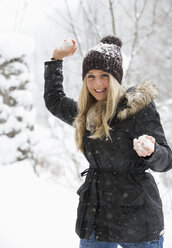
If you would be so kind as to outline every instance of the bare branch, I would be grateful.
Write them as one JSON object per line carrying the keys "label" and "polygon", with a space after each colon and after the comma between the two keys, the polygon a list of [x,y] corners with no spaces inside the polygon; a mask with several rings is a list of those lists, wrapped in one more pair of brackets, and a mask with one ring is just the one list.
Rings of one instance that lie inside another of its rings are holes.
{"label": "bare branch", "polygon": [[114,35],[116,35],[115,19],[114,14],[113,6],[114,0],[109,0],[109,7],[111,16],[112,24],[112,30]]}
{"label": "bare branch", "polygon": [[157,6],[157,0],[154,0],[153,8],[152,21],[152,25],[154,28],[155,23],[155,19]]}
{"label": "bare branch", "polygon": [[171,8],[168,12],[165,17],[166,18],[162,18],[163,21],[162,22],[158,24],[159,25],[155,27],[155,17],[157,5],[157,1],[155,0],[154,3],[153,14],[152,25],[151,29],[144,37],[137,48],[136,50],[135,48],[134,57],[137,54],[144,45],[147,40],[154,34],[158,32],[164,24],[166,20],[171,12]]}
{"label": "bare branch", "polygon": [[96,36],[97,36],[99,40],[101,37],[101,36],[98,26],[96,25],[95,24],[89,17],[90,16],[89,13],[87,13],[86,9],[83,4],[83,1],[82,0],[80,1],[82,9],[82,10],[86,17],[88,22],[90,25],[91,27],[92,25],[95,29]]}
{"label": "bare branch", "polygon": [[121,4],[125,12],[131,21],[134,23],[134,20],[130,14],[130,13],[126,8],[122,2],[121,0]]}
{"label": "bare branch", "polygon": [[103,6],[104,7],[106,8],[107,7],[104,3],[104,1],[99,0],[99,1]]}
{"label": "bare branch", "polygon": [[[58,9],[59,8],[56,8],[51,4],[45,0],[44,1],[47,5],[49,7],[54,10],[55,10],[55,11],[59,17],[64,21],[62,22],[57,22],[59,21],[55,18],[54,17],[53,15],[49,16],[51,15],[47,14],[48,18],[62,27],[69,33],[73,33],[73,30],[70,19],[69,18],[65,18],[65,15],[62,15]],[[79,42],[77,39],[78,46],[79,48]],[[66,22],[67,26],[64,25]],[[80,54],[82,53],[79,50]]]}
{"label": "bare branch", "polygon": [[[154,0],[152,12],[152,24],[148,27],[152,30],[149,29],[149,30],[146,35],[145,33],[143,39],[141,39],[141,41],[137,46],[138,40],[138,33],[140,29],[139,25],[139,21],[145,10],[145,5],[144,6],[142,9],[141,14],[138,15],[137,8],[137,0],[135,2],[134,8],[135,18],[135,30],[132,44],[131,49],[131,55],[129,63],[125,76],[125,78],[130,77],[128,76],[132,65],[133,59],[136,55],[141,49],[144,45],[147,40],[154,34],[159,31],[164,24],[168,17],[171,12],[171,7],[168,12],[168,13],[165,14],[164,18],[161,18],[162,21],[155,26],[156,22],[156,16],[157,2],[158,1]],[[145,0],[145,4],[147,3],[147,0]]]}
{"label": "bare branch", "polygon": [[134,35],[132,44],[131,49],[131,54],[129,63],[125,76],[125,78],[127,78],[129,74],[129,72],[131,68],[132,63],[134,56],[134,49],[136,45],[138,36],[138,26],[139,18],[138,20],[139,16],[137,14],[137,0],[135,0],[134,7],[135,22]]}
{"label": "bare branch", "polygon": [[[142,39],[141,43],[139,45],[136,50],[135,49],[134,56],[135,56],[143,46],[145,42],[150,38],[148,37],[151,37],[153,33],[157,32],[155,28],[155,18],[156,14],[157,2],[158,1],[154,0],[153,8],[152,19],[151,31],[149,31],[145,37],[144,35],[144,39]],[[159,25],[158,29],[160,27]]]}
{"label": "bare branch", "polygon": [[[54,22],[60,26],[64,28],[64,30],[66,30],[70,33],[73,31],[70,29],[71,28],[66,26],[60,22],[58,22],[58,20],[54,18],[54,17],[49,15],[48,13],[47,16],[47,17]],[[70,23],[68,22],[66,22],[69,27]]]}
{"label": "bare branch", "polygon": [[[51,3],[46,1],[46,0],[43,1],[47,4],[47,6],[57,13],[58,16],[62,18],[62,20],[68,24],[69,26],[70,24],[70,23],[68,19],[64,17],[66,16],[64,15],[62,15],[58,9],[59,8],[55,8],[52,4],[49,4]],[[47,16],[49,16],[48,14]]]}
{"label": "bare branch", "polygon": [[84,56],[84,54],[82,50],[82,48],[80,44],[80,39],[77,32],[74,24],[72,15],[71,14],[67,0],[65,0],[65,3],[67,11],[69,18],[69,20],[71,20],[70,24],[73,34],[74,35],[77,42],[79,52],[82,57]]}
{"label": "bare branch", "polygon": [[28,0],[25,0],[22,7],[18,8],[17,7],[16,16],[16,20],[14,30],[16,32],[20,32],[22,28],[22,26],[24,22],[25,15],[28,5]]}
{"label": "bare branch", "polygon": [[145,10],[147,4],[147,0],[145,0],[143,4],[143,6],[139,15],[138,14],[138,19],[142,19],[141,18]]}

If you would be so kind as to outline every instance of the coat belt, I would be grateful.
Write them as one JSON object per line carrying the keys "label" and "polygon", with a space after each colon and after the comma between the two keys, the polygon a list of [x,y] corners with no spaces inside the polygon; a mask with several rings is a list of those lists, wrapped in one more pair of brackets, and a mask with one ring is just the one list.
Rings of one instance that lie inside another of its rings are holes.
{"label": "coat belt", "polygon": [[88,174],[89,170],[91,172],[99,172],[97,173],[106,172],[113,172],[115,174],[144,174],[145,172],[146,171],[139,172],[135,171],[131,171],[121,172],[114,170],[116,169],[112,169],[98,168],[90,167],[86,169],[82,172],[81,173],[81,177],[82,177]]}
{"label": "coat belt", "polygon": [[90,168],[85,169],[82,173],[81,171],[81,177],[82,177],[88,174],[89,171],[94,172],[99,172],[97,173],[106,172],[114,172],[112,173],[116,174],[120,173],[113,169],[103,169],[90,167]]}

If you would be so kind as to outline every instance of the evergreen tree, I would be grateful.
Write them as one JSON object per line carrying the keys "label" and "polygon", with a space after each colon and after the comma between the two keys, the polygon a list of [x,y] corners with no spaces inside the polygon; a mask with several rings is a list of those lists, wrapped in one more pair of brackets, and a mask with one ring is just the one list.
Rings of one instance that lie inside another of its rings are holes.
{"label": "evergreen tree", "polygon": [[32,100],[30,88],[30,78],[29,69],[27,61],[26,56],[22,55],[19,57],[11,58],[7,58],[1,54],[0,57],[0,142],[1,146],[0,159],[1,165],[10,164],[14,162],[23,160],[31,157],[31,134],[34,129],[34,112],[32,104]]}

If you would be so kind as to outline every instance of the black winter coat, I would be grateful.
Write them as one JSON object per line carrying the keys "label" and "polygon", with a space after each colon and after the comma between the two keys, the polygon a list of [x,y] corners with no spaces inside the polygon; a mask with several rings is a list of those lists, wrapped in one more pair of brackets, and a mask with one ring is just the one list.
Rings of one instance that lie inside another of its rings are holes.
{"label": "black winter coat", "polygon": [[[154,87],[149,83],[145,83],[140,86],[130,89],[126,92],[124,97],[120,102],[117,109],[117,113],[110,124],[112,129],[110,133],[112,140],[89,139],[90,132],[86,130],[83,138],[84,154],[89,163],[89,169],[85,170],[82,175],[86,175],[85,181],[78,190],[79,200],[77,211],[76,232],[80,238],[89,239],[91,232],[95,230],[95,240],[102,241],[119,243],[142,242],[156,240],[163,234],[164,224],[162,209],[162,204],[157,186],[153,177],[147,170],[149,169],[159,172],[164,172],[172,168],[172,153],[167,143],[161,124],[159,115],[152,99],[154,94]],[[57,60],[45,62],[45,88],[44,97],[46,106],[51,113],[65,122],[71,125],[77,114],[77,102],[67,97],[63,90],[62,61]],[[143,134],[152,135],[156,140],[155,152],[148,158],[139,157],[133,148],[133,139],[138,137]]]}

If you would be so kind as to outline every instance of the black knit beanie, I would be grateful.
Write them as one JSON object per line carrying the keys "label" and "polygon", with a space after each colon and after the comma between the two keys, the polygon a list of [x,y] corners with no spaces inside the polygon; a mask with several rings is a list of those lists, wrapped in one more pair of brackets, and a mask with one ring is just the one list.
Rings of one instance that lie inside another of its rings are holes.
{"label": "black knit beanie", "polygon": [[93,69],[97,69],[102,70],[109,73],[113,76],[114,76],[117,81],[121,84],[123,75],[122,60],[121,50],[122,42],[118,37],[112,36],[107,36],[102,39],[98,45],[94,47],[88,52],[83,61],[82,74],[83,81],[85,76],[89,71]]}

